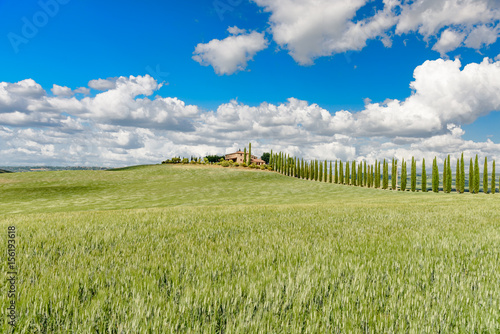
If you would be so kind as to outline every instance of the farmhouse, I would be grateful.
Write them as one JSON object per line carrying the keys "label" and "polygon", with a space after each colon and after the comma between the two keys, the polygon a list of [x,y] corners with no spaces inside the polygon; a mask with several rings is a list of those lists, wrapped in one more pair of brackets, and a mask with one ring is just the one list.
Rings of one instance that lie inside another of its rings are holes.
{"label": "farmhouse", "polygon": [[[237,152],[225,155],[225,160],[232,160],[233,162],[242,163],[244,162],[244,154],[246,154],[242,151],[237,151]],[[255,164],[256,165],[264,165],[265,161],[253,155],[251,155],[251,163]]]}

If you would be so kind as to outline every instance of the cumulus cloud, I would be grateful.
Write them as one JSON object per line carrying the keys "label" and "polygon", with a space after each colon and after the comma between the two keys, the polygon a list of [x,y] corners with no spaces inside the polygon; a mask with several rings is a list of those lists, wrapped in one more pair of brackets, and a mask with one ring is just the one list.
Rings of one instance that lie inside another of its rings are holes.
{"label": "cumulus cloud", "polygon": [[255,31],[249,32],[235,27],[231,27],[227,31],[232,35],[222,40],[215,39],[205,44],[201,43],[196,46],[194,53],[193,59],[204,66],[212,66],[217,74],[222,75],[226,74],[229,75],[242,70],[246,69],[248,61],[252,60],[256,53],[265,49],[268,43],[263,33],[259,33]]}
{"label": "cumulus cloud", "polygon": [[351,22],[358,10],[366,4],[366,0],[335,1],[327,0],[308,0],[304,1],[286,0],[279,1],[267,0],[254,0],[255,3],[271,13],[270,22],[274,41],[280,46],[288,49],[290,54],[299,64],[310,65],[316,57],[325,56],[350,50],[360,50],[366,45],[366,41],[381,36],[385,36],[385,31],[396,23],[394,14],[392,13],[393,5],[390,1],[385,1],[385,9],[378,12],[372,17],[355,22]]}
{"label": "cumulus cloud", "polygon": [[259,6],[271,14],[269,19],[270,29],[274,41],[281,47],[287,50],[297,63],[310,66],[316,58],[364,48],[368,40],[380,39],[386,48],[392,45],[391,35],[393,30],[397,35],[419,33],[427,41],[438,40],[432,47],[443,55],[461,46],[477,49],[487,46],[495,42],[500,32],[498,25],[500,18],[500,11],[497,0],[428,0],[416,1],[382,0],[383,7],[369,16],[358,19],[357,15],[368,6],[373,6],[369,0],[278,0],[252,0]]}
{"label": "cumulus cloud", "polygon": [[441,56],[445,56],[448,52],[453,50],[457,48],[461,44],[465,37],[465,33],[455,31],[451,29],[447,29],[442,32],[438,41],[431,49],[438,51],[441,55]]}
{"label": "cumulus cloud", "polygon": [[489,140],[481,143],[463,140],[464,132],[461,126],[500,109],[500,62],[486,58],[480,63],[471,63],[463,67],[459,60],[443,60],[427,61],[415,69],[411,95],[402,101],[389,99],[383,102],[365,101],[365,108],[358,112],[343,110],[331,112],[316,104],[294,98],[278,104],[264,102],[257,106],[250,106],[235,100],[220,105],[216,110],[204,111],[177,98],[154,96],[162,85],[148,75],[115,78],[112,88],[92,96],[49,96],[37,83],[30,79],[15,83],[0,83],[0,154],[4,161],[14,164],[28,164],[33,161],[57,164],[119,165],[157,162],[174,155],[192,155],[219,154],[240,148],[251,141],[256,152],[283,150],[307,159],[320,158],[351,160],[357,158],[371,160],[395,156],[399,158],[413,155],[421,157],[464,151],[500,159],[500,146]]}
{"label": "cumulus cloud", "polygon": [[54,84],[52,89],[51,90],[53,94],[57,96],[68,97],[73,95],[74,94],[70,87],[60,86],[56,84]]}
{"label": "cumulus cloud", "polygon": [[111,78],[113,79],[101,79],[93,80],[89,81],[88,86],[93,89],[103,91],[114,89],[116,86],[116,78]]}

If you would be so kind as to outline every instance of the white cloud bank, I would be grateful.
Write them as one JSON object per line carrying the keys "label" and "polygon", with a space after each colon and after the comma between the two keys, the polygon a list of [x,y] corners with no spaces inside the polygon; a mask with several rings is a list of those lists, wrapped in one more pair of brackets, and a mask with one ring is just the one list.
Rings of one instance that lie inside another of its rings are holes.
{"label": "white cloud bank", "polygon": [[480,63],[471,63],[462,68],[459,60],[445,60],[427,61],[415,69],[411,95],[403,101],[388,100],[384,103],[367,102],[364,110],[357,112],[342,110],[332,113],[316,104],[291,98],[286,102],[278,105],[263,103],[258,106],[250,106],[234,101],[220,105],[217,110],[205,112],[174,97],[153,96],[162,85],[148,75],[115,78],[111,80],[91,81],[88,86],[107,88],[94,96],[77,97],[69,93],[70,88],[54,85],[52,89],[55,96],[49,96],[41,86],[30,78],[16,83],[0,82],[0,154],[3,164],[28,164],[43,163],[63,165],[125,165],[139,163],[154,163],[175,155],[200,155],[222,153],[241,148],[251,140],[255,151],[283,150],[306,158],[351,159],[359,157],[371,160],[384,157],[433,156],[464,151],[473,154],[478,153],[500,160],[500,145],[489,140],[481,143],[464,140],[460,125],[474,122],[478,118],[500,109],[500,60],[494,61],[486,58]]}
{"label": "white cloud bank", "polygon": [[268,47],[263,33],[259,33],[255,31],[247,33],[246,31],[235,27],[230,27],[228,30],[230,36],[222,40],[215,39],[205,44],[200,43],[196,47],[192,58],[203,66],[212,66],[218,75],[231,74],[246,69],[248,61],[252,60],[256,53]]}
{"label": "white cloud bank", "polygon": [[[316,58],[364,48],[368,40],[380,40],[387,48],[393,44],[390,36],[414,33],[419,34],[424,40],[433,44],[433,48],[443,56],[461,46],[476,49],[495,43],[500,33],[500,8],[498,0],[421,0],[417,1],[385,0],[381,1],[383,8],[373,12],[371,16],[358,19],[357,15],[363,7],[370,12],[373,2],[366,0],[251,0],[270,14],[269,29],[274,41],[281,47],[287,50],[297,63],[310,66]],[[218,74],[231,74],[246,67],[248,60],[267,45],[262,34],[255,33],[247,34],[236,28],[228,28],[232,36],[222,40],[215,39],[206,44],[198,44],[193,59],[203,65],[212,65]]]}

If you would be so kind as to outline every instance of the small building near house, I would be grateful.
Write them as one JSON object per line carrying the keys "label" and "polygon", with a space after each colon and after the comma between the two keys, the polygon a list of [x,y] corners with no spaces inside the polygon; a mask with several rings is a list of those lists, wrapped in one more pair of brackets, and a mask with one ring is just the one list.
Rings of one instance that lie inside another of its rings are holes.
{"label": "small building near house", "polygon": [[[230,160],[237,163],[241,163],[245,162],[244,159],[244,152],[242,151],[237,151],[237,152],[225,155],[225,160]],[[253,155],[251,157],[251,163],[255,164],[256,165],[264,165],[265,161]]]}

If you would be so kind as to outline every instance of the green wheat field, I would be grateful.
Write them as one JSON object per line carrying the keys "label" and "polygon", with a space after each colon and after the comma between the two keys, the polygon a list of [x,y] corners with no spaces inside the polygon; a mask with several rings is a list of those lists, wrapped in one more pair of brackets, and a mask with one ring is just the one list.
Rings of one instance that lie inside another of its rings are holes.
{"label": "green wheat field", "polygon": [[301,180],[266,171],[191,165],[153,165],[132,167],[110,171],[70,171],[0,174],[0,245],[6,255],[8,226],[16,226],[17,259],[18,268],[16,305],[17,321],[15,328],[7,323],[7,260],[2,261],[1,333],[407,333],[500,333],[500,195],[393,192]]}

